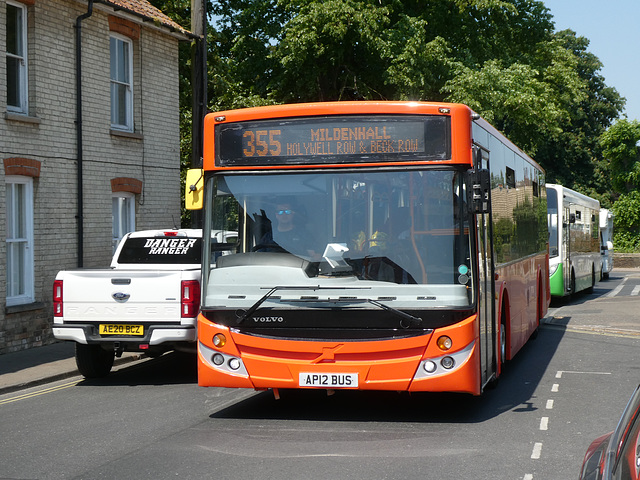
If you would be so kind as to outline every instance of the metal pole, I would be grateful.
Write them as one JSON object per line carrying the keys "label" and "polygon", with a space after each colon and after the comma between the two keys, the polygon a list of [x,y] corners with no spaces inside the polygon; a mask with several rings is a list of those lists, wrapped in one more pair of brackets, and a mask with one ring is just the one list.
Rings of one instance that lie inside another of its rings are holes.
{"label": "metal pole", "polygon": [[[207,108],[207,64],[206,29],[207,25],[206,0],[191,0],[191,24],[192,32],[198,37],[192,45],[192,155],[191,164],[192,168],[202,168],[203,162],[204,120]],[[191,214],[192,227],[198,228],[202,226],[202,216],[200,211],[194,210]]]}

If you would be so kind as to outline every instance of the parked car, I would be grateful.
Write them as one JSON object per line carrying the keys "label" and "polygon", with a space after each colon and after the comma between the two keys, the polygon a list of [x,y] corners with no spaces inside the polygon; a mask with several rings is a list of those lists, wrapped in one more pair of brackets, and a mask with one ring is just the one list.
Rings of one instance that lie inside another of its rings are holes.
{"label": "parked car", "polygon": [[640,480],[640,386],[638,386],[631,397],[616,428],[613,432],[594,440],[588,449],[583,462],[580,480]]}
{"label": "parked car", "polygon": [[[87,378],[103,377],[110,372],[115,358],[125,351],[143,352],[151,356],[159,355],[170,350],[195,351],[197,317],[200,305],[200,289],[202,242],[202,229],[168,229],[132,232],[125,235],[116,249],[110,268],[65,270],[58,272],[54,284],[53,295],[54,305],[53,334],[58,340],[76,341],[76,363],[81,374]],[[237,232],[214,231],[211,240],[212,257],[216,258],[229,252],[235,245]]]}

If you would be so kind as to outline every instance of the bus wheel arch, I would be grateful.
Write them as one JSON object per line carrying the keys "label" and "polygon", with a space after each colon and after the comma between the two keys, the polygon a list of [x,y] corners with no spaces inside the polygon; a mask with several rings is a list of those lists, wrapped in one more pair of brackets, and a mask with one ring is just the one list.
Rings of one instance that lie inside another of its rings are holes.
{"label": "bus wheel arch", "polygon": [[592,264],[591,285],[585,290],[589,293],[593,293],[594,285],[595,287],[596,279],[595,264],[592,263]]}
{"label": "bus wheel arch", "polygon": [[500,312],[499,319],[500,317],[498,340],[499,369],[502,370],[508,358],[508,354],[510,346],[509,337],[510,313],[508,293],[505,289],[500,294],[501,299],[500,304]]}
{"label": "bus wheel arch", "polygon": [[540,270],[538,272],[538,276],[536,298],[536,323],[535,328],[531,334],[531,339],[536,339],[538,336],[544,309],[543,305],[544,297],[544,293],[542,279]]}
{"label": "bus wheel arch", "polygon": [[570,295],[575,295],[576,291],[576,286],[575,271],[572,266],[570,276],[570,285],[569,287],[570,291]]}

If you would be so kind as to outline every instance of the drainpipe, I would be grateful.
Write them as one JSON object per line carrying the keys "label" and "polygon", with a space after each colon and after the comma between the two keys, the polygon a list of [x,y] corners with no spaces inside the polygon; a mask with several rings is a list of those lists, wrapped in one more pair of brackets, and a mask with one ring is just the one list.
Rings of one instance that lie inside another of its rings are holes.
{"label": "drainpipe", "polygon": [[76,217],[77,221],[77,250],[78,260],[77,265],[79,268],[83,267],[84,246],[83,237],[83,142],[82,113],[82,48],[81,50],[82,42],[81,27],[82,21],[88,18],[92,15],[93,5],[93,0],[89,0],[87,12],[77,17],[75,26],[76,30],[76,120],[77,142],[77,213]]}

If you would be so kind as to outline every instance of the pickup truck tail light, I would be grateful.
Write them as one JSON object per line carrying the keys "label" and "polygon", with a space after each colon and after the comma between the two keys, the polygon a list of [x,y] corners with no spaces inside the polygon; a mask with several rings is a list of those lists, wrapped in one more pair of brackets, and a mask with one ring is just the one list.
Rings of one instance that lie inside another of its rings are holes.
{"label": "pickup truck tail light", "polygon": [[63,280],[55,280],[53,286],[53,303],[54,317],[63,317]]}
{"label": "pickup truck tail light", "polygon": [[187,318],[196,317],[198,313],[200,301],[200,286],[199,281],[195,280],[181,281],[181,318]]}

